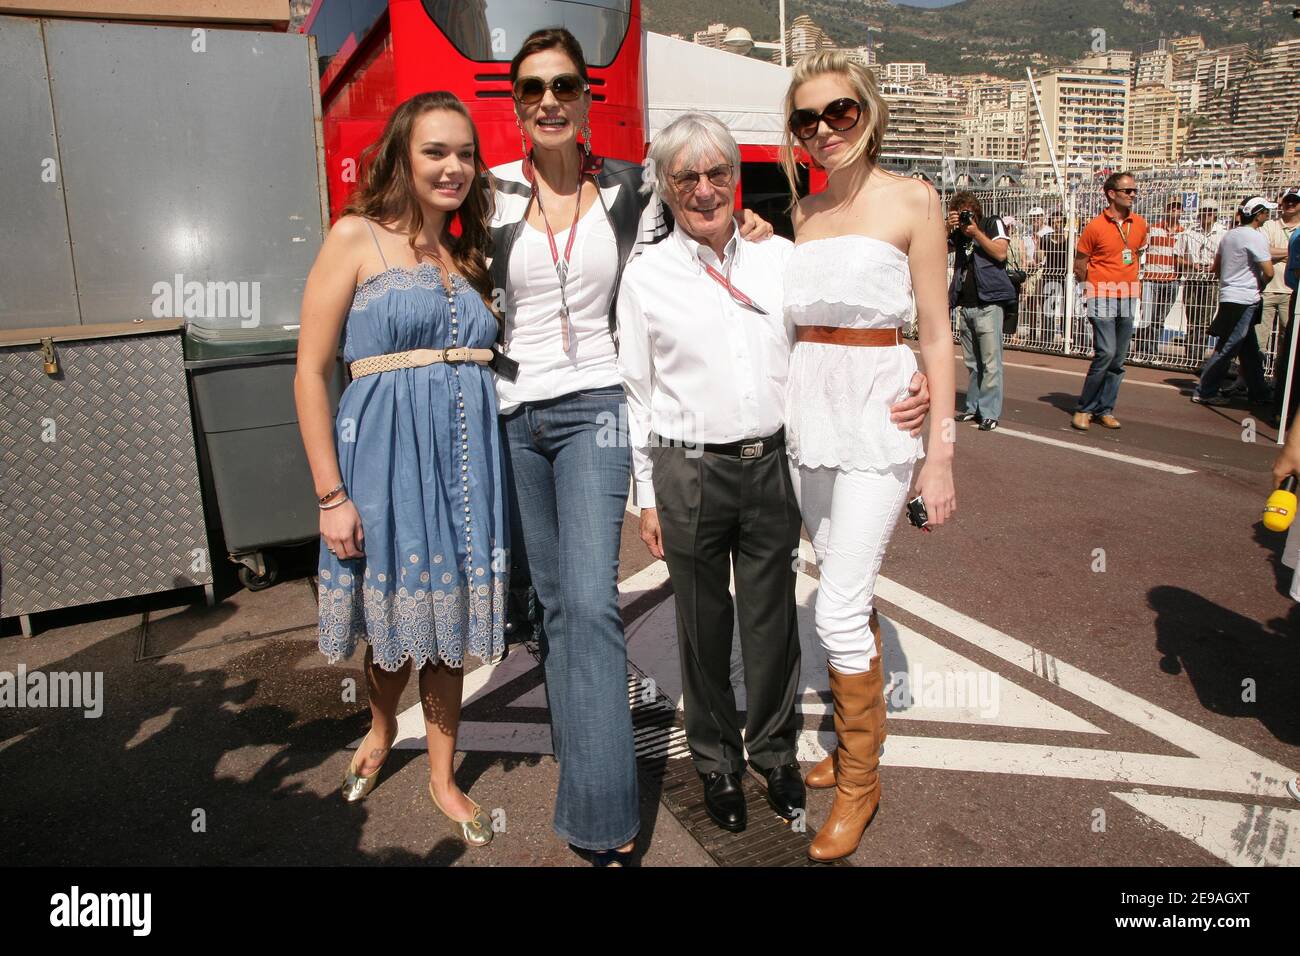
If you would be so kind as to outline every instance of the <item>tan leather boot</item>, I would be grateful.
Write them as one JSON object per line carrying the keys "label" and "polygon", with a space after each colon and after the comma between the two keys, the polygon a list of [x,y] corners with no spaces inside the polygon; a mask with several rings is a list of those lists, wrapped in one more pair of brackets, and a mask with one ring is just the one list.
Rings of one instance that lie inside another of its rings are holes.
{"label": "tan leather boot", "polygon": [[[828,789],[836,786],[834,759],[835,751],[833,750],[808,773],[805,778],[806,786],[813,789]],[[873,609],[869,619],[869,627],[874,637],[877,655],[881,654],[880,632],[877,611]],[[882,720],[881,731],[881,745],[886,735],[884,722]]]}
{"label": "tan leather boot", "polygon": [[882,658],[877,655],[867,673],[846,675],[829,668],[834,707],[834,720],[838,741],[835,757],[836,777],[836,795],[828,819],[819,830],[808,851],[810,858],[820,861],[828,861],[847,856],[855,851],[880,802],[879,755],[885,720]]}

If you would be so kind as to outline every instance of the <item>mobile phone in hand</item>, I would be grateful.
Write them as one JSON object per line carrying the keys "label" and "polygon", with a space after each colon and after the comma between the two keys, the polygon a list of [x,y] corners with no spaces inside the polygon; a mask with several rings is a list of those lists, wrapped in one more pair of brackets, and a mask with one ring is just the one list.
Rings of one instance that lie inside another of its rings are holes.
{"label": "mobile phone in hand", "polygon": [[915,527],[927,532],[932,531],[928,526],[928,516],[923,499],[919,494],[917,497],[907,502],[906,508],[909,522]]}

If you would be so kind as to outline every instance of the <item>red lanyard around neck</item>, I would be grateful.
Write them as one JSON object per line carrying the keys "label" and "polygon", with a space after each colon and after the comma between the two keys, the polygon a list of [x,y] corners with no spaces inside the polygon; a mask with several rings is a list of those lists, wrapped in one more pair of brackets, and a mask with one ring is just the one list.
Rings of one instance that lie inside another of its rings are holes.
{"label": "red lanyard around neck", "polygon": [[759,314],[768,315],[766,311],[730,281],[728,276],[722,274],[711,265],[701,259],[701,263],[710,277],[722,286],[735,301],[751,309]]}
{"label": "red lanyard around neck", "polygon": [[561,306],[559,314],[561,326],[562,347],[565,352],[569,350],[571,342],[569,319],[570,315],[567,300],[567,280],[572,249],[575,241],[580,214],[582,187],[588,175],[600,169],[600,161],[580,155],[580,171],[573,218],[562,259],[559,252],[555,237],[544,208],[537,184],[535,170],[529,155],[524,161],[524,173],[531,187],[531,197],[537,204],[543,220],[555,271],[560,284]]}

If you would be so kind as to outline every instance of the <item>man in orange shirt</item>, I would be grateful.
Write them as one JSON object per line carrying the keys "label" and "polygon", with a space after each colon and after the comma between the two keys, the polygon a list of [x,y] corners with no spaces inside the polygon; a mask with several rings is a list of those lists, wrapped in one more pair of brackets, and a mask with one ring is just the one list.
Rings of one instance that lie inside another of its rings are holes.
{"label": "man in orange shirt", "polygon": [[1072,427],[1086,431],[1094,419],[1107,428],[1118,429],[1121,424],[1113,415],[1134,323],[1135,307],[1140,295],[1138,255],[1147,244],[1148,229],[1146,221],[1131,210],[1138,191],[1133,176],[1127,172],[1118,172],[1108,177],[1103,186],[1108,206],[1084,227],[1077,244],[1074,265],[1075,277],[1083,286],[1094,336],[1095,353],[1072,419]]}

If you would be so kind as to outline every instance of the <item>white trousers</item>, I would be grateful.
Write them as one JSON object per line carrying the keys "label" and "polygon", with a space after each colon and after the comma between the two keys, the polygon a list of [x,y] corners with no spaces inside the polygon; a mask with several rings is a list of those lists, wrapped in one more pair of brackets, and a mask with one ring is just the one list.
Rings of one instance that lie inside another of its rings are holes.
{"label": "white trousers", "polygon": [[885,471],[847,470],[802,467],[791,464],[791,475],[804,524],[812,540],[821,576],[815,608],[816,630],[831,667],[842,674],[866,673],[879,650],[869,627],[876,581],[888,543],[904,508],[914,465],[902,464]]}

